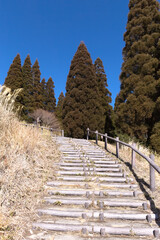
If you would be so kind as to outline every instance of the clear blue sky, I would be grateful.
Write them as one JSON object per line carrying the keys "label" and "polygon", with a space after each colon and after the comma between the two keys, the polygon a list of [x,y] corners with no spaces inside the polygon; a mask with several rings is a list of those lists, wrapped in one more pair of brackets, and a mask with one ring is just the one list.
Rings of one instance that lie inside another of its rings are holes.
{"label": "clear blue sky", "polygon": [[44,76],[47,80],[51,76],[55,84],[55,94],[57,99],[61,91],[65,92],[66,81],[71,61],[81,40],[85,43],[93,61],[98,57],[102,59],[107,76],[109,88],[112,94],[112,106],[116,96],[120,89],[120,85],[119,76],[121,71],[122,59],[122,50],[124,46],[123,37],[127,21],[128,9],[129,0],[0,0],[0,37],[1,41],[0,48],[0,84],[3,84],[9,68],[15,56],[20,53],[22,64],[29,53],[33,64],[37,58],[39,62],[41,74],[41,80]]}

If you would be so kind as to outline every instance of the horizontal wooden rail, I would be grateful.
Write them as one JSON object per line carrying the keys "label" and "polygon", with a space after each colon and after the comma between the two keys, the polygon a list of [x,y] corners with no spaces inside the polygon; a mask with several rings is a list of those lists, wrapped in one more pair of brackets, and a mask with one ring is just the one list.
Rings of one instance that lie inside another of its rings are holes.
{"label": "horizontal wooden rail", "polygon": [[40,126],[32,124],[23,124],[21,125],[29,126],[35,128],[37,128],[41,129],[42,133],[44,129],[50,131],[50,132],[52,136],[53,132],[60,132],[62,137],[64,137],[64,130],[60,129],[48,128],[49,127]]}
{"label": "horizontal wooden rail", "polygon": [[119,144],[121,144],[131,149],[132,149],[132,157],[131,162],[132,168],[135,168],[135,153],[136,153],[142,157],[149,163],[150,167],[150,188],[153,192],[155,189],[155,169],[160,175],[160,168],[154,161],[154,155],[152,154],[148,157],[146,156],[137,149],[135,148],[136,144],[134,143],[131,145],[119,140],[119,137],[115,138],[108,136],[107,133],[103,134],[98,132],[99,131],[91,131],[88,127],[87,129],[87,140],[89,140],[89,136],[91,132],[92,133],[96,135],[96,144],[98,144],[98,136],[100,136],[104,138],[105,140],[105,149],[108,150],[107,147],[107,141],[108,139],[112,140],[116,142],[116,155],[118,159],[119,157]]}

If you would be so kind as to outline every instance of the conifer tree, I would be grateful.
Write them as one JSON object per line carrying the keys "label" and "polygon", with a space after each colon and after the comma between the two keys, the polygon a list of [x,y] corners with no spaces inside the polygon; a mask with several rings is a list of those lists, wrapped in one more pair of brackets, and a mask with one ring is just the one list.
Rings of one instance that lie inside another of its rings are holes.
{"label": "conifer tree", "polygon": [[111,123],[112,123],[111,114],[113,110],[110,104],[112,100],[111,98],[111,94],[107,87],[108,87],[106,74],[105,73],[103,63],[101,59],[99,58],[98,57],[95,61],[94,66],[96,75],[96,79],[98,84],[99,94],[99,103],[101,104],[102,108],[102,119],[103,123],[100,130],[102,133],[106,132],[111,135],[112,128]]}
{"label": "conifer tree", "polygon": [[34,110],[36,109],[43,108],[43,103],[42,90],[40,80],[41,73],[40,70],[38,61],[37,58],[33,66],[32,67],[32,72],[33,88],[33,105],[32,105]]}
{"label": "conifer tree", "polygon": [[23,107],[22,111],[21,116],[24,120],[29,121],[29,119],[28,114],[33,111],[33,105],[32,107],[33,101],[33,82],[31,68],[31,64],[30,55],[28,54],[26,58],[22,67],[23,79],[23,83],[22,100]]}
{"label": "conifer tree", "polygon": [[84,43],[81,42],[71,62],[70,70],[67,78],[66,89],[66,95],[64,99],[63,108],[63,124],[65,132],[68,136],[82,138],[86,136],[86,130],[88,127],[93,130],[99,129],[97,128],[103,124],[102,117],[103,113],[99,103],[99,95],[96,78],[94,67],[89,53]]}
{"label": "conifer tree", "polygon": [[42,97],[43,107],[42,107],[45,111],[46,109],[47,95],[46,90],[46,82],[44,77],[41,82],[41,89],[42,93],[41,91]]}
{"label": "conifer tree", "polygon": [[13,91],[16,89],[24,87],[23,86],[23,77],[22,72],[21,61],[20,54],[16,54],[18,55],[14,58],[13,62],[10,67],[6,78],[5,79],[4,85],[8,87]]}
{"label": "conifer tree", "polygon": [[[12,92],[17,89],[21,88],[22,90],[23,86],[23,77],[22,72],[21,61],[20,54],[16,54],[18,55],[14,58],[13,62],[10,67],[6,78],[5,79],[4,85],[10,88]],[[23,107],[22,91],[20,91],[15,101],[15,108],[16,112],[18,110],[19,115],[21,114]]]}
{"label": "conifer tree", "polygon": [[62,112],[64,99],[64,95],[63,92],[61,92],[58,98],[58,102],[56,108],[56,116],[61,123],[62,123]]}
{"label": "conifer tree", "polygon": [[54,83],[51,77],[50,77],[47,82],[46,85],[46,110],[50,112],[54,112],[56,107],[56,100],[54,90]]}
{"label": "conifer tree", "polygon": [[157,100],[158,94],[157,92],[160,85],[159,77],[160,75],[159,53],[160,45],[160,20],[159,3],[155,0],[130,0],[129,5],[129,9],[128,20],[124,36],[125,46],[123,50],[123,57],[124,61],[122,67],[122,71],[120,76],[121,84],[121,89],[119,94],[116,99],[115,106],[117,128],[121,129],[121,131],[131,136],[134,136],[144,142],[149,141],[154,121],[153,117],[154,115],[155,103]]}

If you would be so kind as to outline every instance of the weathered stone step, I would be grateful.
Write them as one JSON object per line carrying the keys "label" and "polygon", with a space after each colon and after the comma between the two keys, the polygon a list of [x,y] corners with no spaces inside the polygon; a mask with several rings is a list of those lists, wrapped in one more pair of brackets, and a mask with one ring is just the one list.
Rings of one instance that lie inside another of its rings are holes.
{"label": "weathered stone step", "polygon": [[103,172],[107,172],[109,171],[114,172],[118,172],[121,171],[117,168],[105,168],[107,169],[102,168],[90,167],[86,166],[80,167],[73,167],[75,166],[65,167],[61,166],[60,169],[60,170],[71,171],[71,170],[74,171],[84,171],[82,170],[90,171]]}
{"label": "weathered stone step", "polygon": [[71,155],[73,156],[65,155],[67,156],[63,155],[62,158],[64,160],[73,160],[78,159],[76,160],[81,159],[81,157],[78,153],[77,155]]}
{"label": "weathered stone step", "polygon": [[90,200],[86,198],[87,199],[81,198],[82,199],[73,198],[72,199],[53,197],[55,198],[45,197],[44,200],[45,202],[56,205],[82,205],[86,208],[87,208],[91,205],[93,206],[100,207],[100,202],[104,203],[103,204],[103,209],[106,207],[121,207],[138,208],[142,208],[145,210],[147,209],[148,205],[148,203],[144,201],[130,199],[126,201],[126,199],[116,199],[118,198],[112,199],[114,198],[107,200],[109,199],[105,200],[105,199],[101,201],[97,200]]}
{"label": "weathered stone step", "polygon": [[77,176],[73,177],[69,176],[57,176],[56,178],[57,180],[72,181],[78,181],[93,182],[124,182],[122,183],[134,180],[130,178],[121,177],[117,178],[119,177],[93,177],[89,176],[85,177],[81,176]]}
{"label": "weathered stone step", "polygon": [[53,195],[61,195],[82,196],[90,197],[93,196],[101,197],[112,196],[124,196],[128,197],[129,196],[136,196],[142,192],[136,191],[118,191],[106,190],[96,191],[98,190],[93,191],[87,190],[88,191],[84,190],[80,189],[80,190],[75,189],[65,190],[60,189],[60,190],[56,191],[58,190],[50,190],[49,189],[48,194]]}
{"label": "weathered stone step", "polygon": [[[61,233],[57,232],[59,233],[52,232],[54,233],[47,234],[46,231],[41,232],[33,235],[27,238],[24,239],[26,240],[30,239],[39,240],[87,240],[93,240],[93,238],[92,234],[87,235],[87,239],[85,235],[81,234]],[[112,236],[108,237],[107,235],[107,240],[121,240],[123,239],[115,236]],[[139,240],[139,237],[129,237],[129,238],[125,236],[125,240]],[[96,236],[94,234],[94,240],[104,240],[104,237]],[[144,237],[146,238],[141,237],[140,239],[151,240],[153,239],[153,237],[151,238],[147,236]]]}
{"label": "weathered stone step", "polygon": [[126,211],[125,213],[121,211],[116,210],[116,214],[114,211],[108,210],[99,211],[95,210],[74,209],[68,208],[70,209],[62,209],[64,208],[58,209],[49,208],[45,209],[38,209],[38,214],[41,215],[50,215],[60,217],[78,218],[82,217],[84,219],[88,219],[88,221],[91,217],[93,222],[93,219],[98,219],[102,221],[104,221],[107,219],[112,219],[135,220],[139,220],[137,221],[145,220],[149,222],[151,222],[156,219],[158,218],[158,216],[154,214],[143,213],[139,213],[136,211],[128,212]]}
{"label": "weathered stone step", "polygon": [[98,224],[90,226],[87,224],[80,225],[66,224],[46,223],[34,223],[33,226],[37,228],[41,228],[47,230],[55,231],[68,232],[76,232],[91,233],[100,234],[104,236],[108,235],[106,234],[115,235],[127,235],[131,236],[135,235],[140,236],[149,236],[158,237],[159,235],[159,230],[158,228],[144,227],[146,228],[140,227],[134,227],[130,226],[126,227],[109,227],[104,224],[105,225],[101,226]]}
{"label": "weathered stone step", "polygon": [[[59,240],[86,240],[86,239],[85,235],[84,237],[80,236],[80,234],[76,234],[72,235],[64,233],[64,234],[57,235],[56,233],[56,236],[52,237],[51,235],[46,238],[41,239],[39,238],[35,240],[46,240],[50,239]],[[115,236],[113,237],[109,236],[111,237],[107,237],[107,240],[122,240],[122,238],[116,237]],[[134,238],[133,236],[129,238],[125,236],[125,240],[139,240],[139,236],[137,239],[136,235]],[[94,240],[104,240],[104,237],[96,236],[94,236]],[[145,238],[140,237],[142,238],[140,239],[150,240],[154,239],[147,236],[145,236]],[[87,238],[87,240],[93,240],[92,234],[90,234]],[[81,235],[83,235],[82,233]]]}
{"label": "weathered stone step", "polygon": [[107,188],[105,189],[110,188],[136,188],[139,186],[135,184],[128,184],[120,183],[122,184],[112,183],[94,183],[94,185],[93,187],[93,183],[89,183],[88,181],[88,183],[82,182],[77,183],[77,182],[58,181],[53,181],[55,182],[47,182],[48,187],[49,186],[58,187],[66,186],[69,187],[73,187],[73,186],[77,187],[77,186],[88,189],[88,188],[92,188],[94,187],[94,189],[98,188],[102,189],[100,188]]}
{"label": "weathered stone step", "polygon": [[77,175],[82,176],[90,175],[97,176],[106,176],[119,177],[123,177],[124,175],[124,173],[116,172],[112,173],[114,172],[99,172],[87,171],[83,170],[85,171],[58,171],[58,174],[63,176],[64,175],[68,175],[72,176],[76,175],[77,177]]}
{"label": "weathered stone step", "polygon": [[[93,163],[91,162],[87,162],[80,160],[78,161],[70,162],[66,162],[66,161],[59,164],[60,166],[64,166],[64,167],[68,166],[73,167],[91,167],[89,166],[93,167]],[[104,166],[104,164],[94,164],[94,167],[101,168],[105,169],[104,170],[108,168],[118,168],[122,166],[123,165],[119,164],[112,162],[114,163],[110,162],[112,163],[107,162]]]}

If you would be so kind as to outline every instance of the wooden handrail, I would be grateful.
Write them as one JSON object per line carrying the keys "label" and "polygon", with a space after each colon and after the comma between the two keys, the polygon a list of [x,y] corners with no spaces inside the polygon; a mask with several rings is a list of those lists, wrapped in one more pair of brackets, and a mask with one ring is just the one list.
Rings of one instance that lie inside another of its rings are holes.
{"label": "wooden handrail", "polygon": [[33,127],[40,128],[43,132],[43,129],[49,130],[51,132],[51,136],[53,131],[60,132],[61,132],[61,136],[64,137],[64,130],[60,129],[48,128],[49,127],[40,126],[32,124],[23,124],[21,125],[29,126],[35,128]]}
{"label": "wooden handrail", "polygon": [[104,134],[100,133],[99,134],[97,130],[95,131],[91,131],[88,127],[87,130],[87,138],[89,141],[89,134],[92,133],[96,134],[96,144],[98,144],[98,135],[104,137],[105,141],[105,149],[108,150],[107,147],[107,141],[108,139],[112,140],[116,142],[116,155],[118,159],[119,157],[119,144],[121,144],[130,148],[131,150],[132,148],[132,155],[131,164],[133,169],[135,166],[135,153],[139,154],[142,157],[150,164],[150,188],[153,192],[155,189],[155,169],[160,175],[160,168],[154,161],[154,155],[152,154],[148,157],[146,156],[137,149],[136,148],[134,143],[133,146],[122,141],[120,141],[118,137],[116,138],[111,137],[107,135],[107,133]]}

